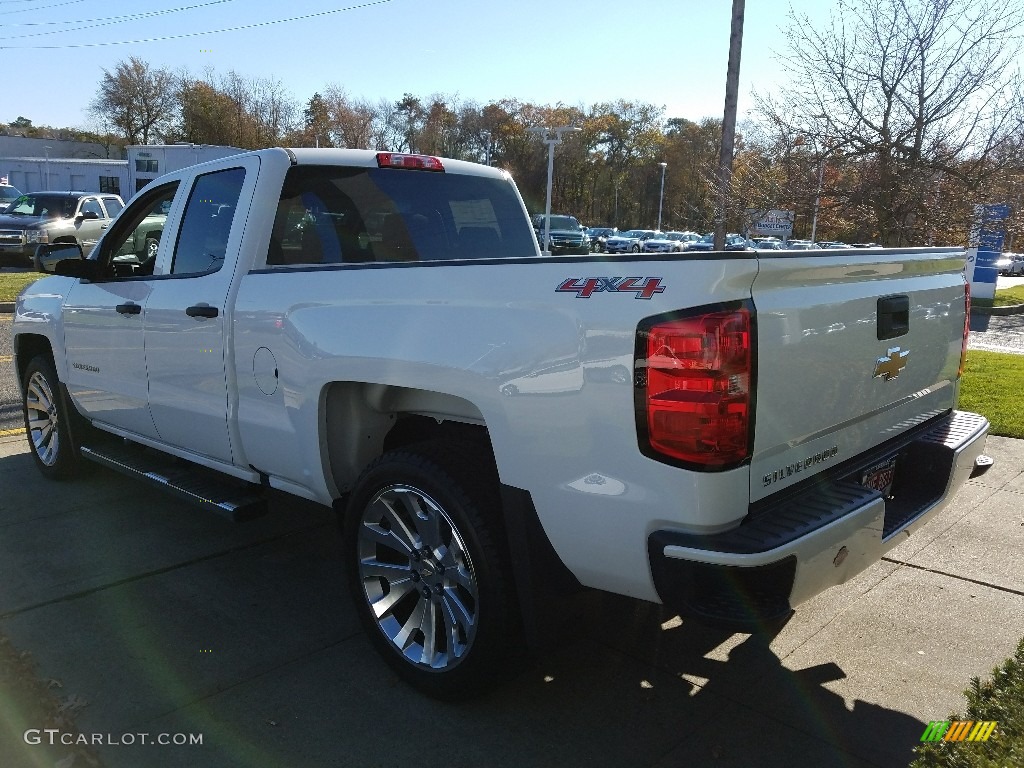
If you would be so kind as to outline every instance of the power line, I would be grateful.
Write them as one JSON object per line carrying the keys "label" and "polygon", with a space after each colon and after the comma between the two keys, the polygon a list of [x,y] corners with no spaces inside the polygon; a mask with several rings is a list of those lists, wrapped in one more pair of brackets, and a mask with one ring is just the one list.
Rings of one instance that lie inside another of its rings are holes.
{"label": "power line", "polygon": [[[18,13],[32,12],[65,6],[82,2],[85,0],[66,0],[68,1],[51,5],[26,8],[20,10],[2,11],[3,14],[8,15]],[[7,0],[13,2],[34,1],[36,0]]]}
{"label": "power line", "polygon": [[121,41],[55,45],[0,46],[0,50],[25,50],[29,49],[40,50],[72,49],[102,47],[121,45],[147,43],[188,38],[229,32],[240,31],[320,17],[385,4],[393,0],[374,0],[374,1],[338,9],[299,16],[215,30],[209,30],[157,37]]}
{"label": "power line", "polygon": [[[119,16],[74,20],[51,21],[45,22],[0,23],[0,27],[15,27],[48,26],[79,24],[91,24],[95,22],[101,22],[117,23],[123,21],[130,21],[216,5],[235,1],[233,0],[213,0],[206,3],[170,9],[144,12]],[[54,32],[38,33],[39,34],[51,34],[76,30],[58,30]],[[22,37],[28,37],[34,35],[23,35]],[[92,27],[84,27],[81,29],[87,29]],[[102,26],[98,23],[94,26]]]}

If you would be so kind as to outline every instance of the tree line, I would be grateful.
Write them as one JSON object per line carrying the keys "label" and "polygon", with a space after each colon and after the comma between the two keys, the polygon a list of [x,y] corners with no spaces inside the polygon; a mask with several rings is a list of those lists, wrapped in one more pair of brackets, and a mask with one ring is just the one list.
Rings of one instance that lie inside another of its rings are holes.
{"label": "tree line", "polygon": [[[727,209],[718,209],[714,179],[722,125],[721,119],[691,120],[667,115],[662,106],[625,99],[589,105],[540,105],[509,98],[482,103],[449,94],[405,94],[397,101],[352,96],[343,85],[329,83],[303,103],[274,78],[248,78],[238,72],[175,73],[132,56],[104,72],[89,110],[104,134],[128,144],[186,141],[253,149],[279,145],[358,148],[421,153],[489,163],[509,170],[532,211],[543,210],[548,152],[529,127],[569,125],[581,128],[557,146],[551,210],[575,215],[587,225],[654,228],[661,205],[663,228],[709,232],[721,216],[730,231],[745,231],[752,210],[783,209],[796,213],[794,237],[810,237],[858,242],[880,242],[890,246],[965,244],[976,202],[1009,202],[1014,210],[1011,233],[1017,230],[1021,197],[1024,101],[1014,63],[1020,51],[1021,0],[845,0],[824,26],[791,12],[783,34],[786,51],[779,56],[790,80],[778,93],[758,95],[756,108],[739,127]],[[660,163],[667,163],[662,199]]]}

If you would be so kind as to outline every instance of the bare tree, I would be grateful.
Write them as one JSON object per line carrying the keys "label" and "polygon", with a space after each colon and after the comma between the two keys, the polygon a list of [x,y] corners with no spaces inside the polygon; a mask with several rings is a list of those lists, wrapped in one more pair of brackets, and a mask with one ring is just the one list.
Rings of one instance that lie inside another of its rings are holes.
{"label": "bare tree", "polygon": [[1012,67],[1021,48],[1019,35],[1024,17],[1020,0],[841,0],[838,13],[825,28],[816,28],[807,17],[792,12],[786,35],[790,54],[784,59],[792,80],[777,99],[761,99],[761,106],[774,121],[811,138],[811,145],[826,150],[829,160],[853,159],[862,173],[859,186],[849,191],[850,203],[871,210],[879,238],[889,246],[917,242],[928,236],[925,210],[941,185],[941,198],[970,197],[1013,157],[1004,150],[1021,129],[1020,82]]}
{"label": "bare tree", "polygon": [[176,76],[167,69],[152,69],[149,64],[136,57],[131,57],[127,60],[119,62],[112,72],[105,69],[96,95],[90,105],[90,113],[103,123],[109,123],[119,130],[129,144],[146,144],[153,140],[163,139],[177,115],[177,99],[178,85]]}

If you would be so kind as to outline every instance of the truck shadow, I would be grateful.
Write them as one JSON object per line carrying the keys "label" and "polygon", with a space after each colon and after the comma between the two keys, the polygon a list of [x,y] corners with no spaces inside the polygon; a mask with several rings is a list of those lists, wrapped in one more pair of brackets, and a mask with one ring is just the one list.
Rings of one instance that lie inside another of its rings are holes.
{"label": "truck shadow", "polygon": [[[603,650],[587,649],[587,640],[575,642],[569,651],[542,657],[532,675],[536,692],[575,676],[570,685],[593,684],[577,694],[584,700],[594,697],[623,718],[615,728],[621,737],[633,739],[640,729],[651,731],[650,722],[661,722],[664,730],[656,735],[649,732],[644,740],[675,734],[682,738],[656,765],[685,765],[907,765],[926,724],[908,714],[860,699],[847,700],[829,685],[847,679],[844,670],[832,660],[792,670],[773,650],[773,636],[735,634],[676,617],[661,606],[597,592],[581,596],[571,635],[597,639]],[[629,712],[635,708],[646,714],[639,718]],[[861,691],[871,686],[860,684],[849,686]],[[583,741],[601,737],[592,732]]]}

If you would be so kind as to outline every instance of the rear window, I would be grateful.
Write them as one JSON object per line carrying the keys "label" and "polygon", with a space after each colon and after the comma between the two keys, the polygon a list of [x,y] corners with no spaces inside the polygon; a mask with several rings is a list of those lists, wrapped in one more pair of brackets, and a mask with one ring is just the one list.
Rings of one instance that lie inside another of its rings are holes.
{"label": "rear window", "polygon": [[536,245],[513,186],[504,180],[464,175],[388,168],[353,168],[334,166],[297,166],[288,170],[273,227],[267,258],[268,265],[382,262],[407,262],[458,259],[530,257],[536,255]]}

